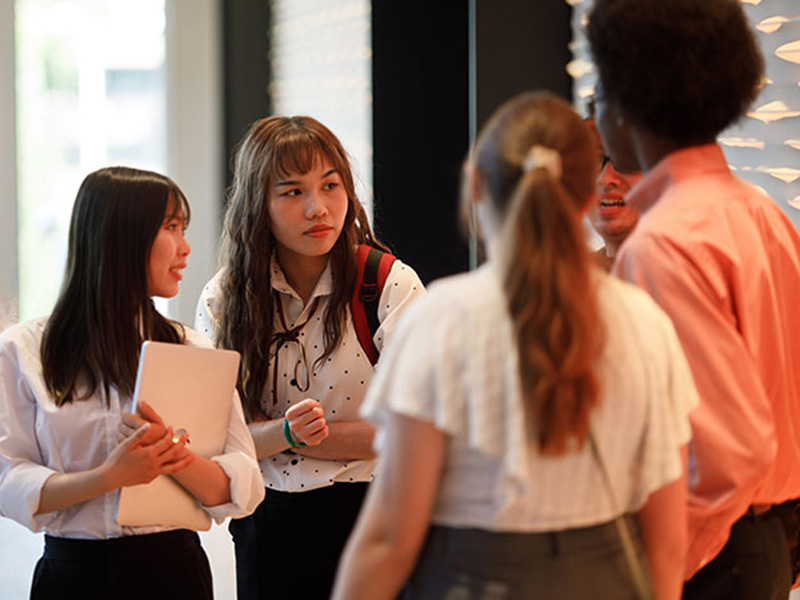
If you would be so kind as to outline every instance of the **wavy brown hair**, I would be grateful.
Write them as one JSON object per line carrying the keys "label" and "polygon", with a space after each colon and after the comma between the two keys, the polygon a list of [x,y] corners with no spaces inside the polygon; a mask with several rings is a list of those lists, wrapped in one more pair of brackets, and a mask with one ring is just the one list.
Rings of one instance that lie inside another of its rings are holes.
{"label": "wavy brown hair", "polygon": [[[566,452],[573,437],[582,446],[589,432],[589,413],[599,400],[599,385],[593,369],[603,346],[604,333],[594,292],[590,258],[585,244],[580,212],[592,199],[597,171],[595,143],[587,126],[565,101],[547,93],[525,93],[508,101],[496,111],[479,136],[474,153],[475,165],[496,212],[502,217],[501,256],[504,289],[516,339],[527,426],[544,453],[555,454]],[[526,157],[533,146],[543,146],[559,153],[562,174],[557,178],[544,167],[525,168]]]}
{"label": "wavy brown hair", "polygon": [[89,399],[102,384],[107,404],[109,388],[114,386],[123,397],[133,395],[138,367],[140,349],[144,339],[182,344],[186,332],[179,323],[166,319],[155,308],[149,296],[147,281],[147,266],[152,245],[164,222],[182,210],[188,224],[190,213],[189,206],[180,188],[169,178],[154,172],[124,167],[108,167],[89,174],[80,186],[71,215],[66,272],[59,296],[44,331],[40,352],[45,384],[57,406],[77,400]]}
{"label": "wavy brown hair", "polygon": [[223,231],[221,259],[223,269],[221,322],[216,341],[218,347],[236,350],[242,355],[238,385],[248,420],[252,420],[261,412],[260,401],[266,381],[270,358],[269,345],[274,329],[270,261],[276,245],[271,229],[268,204],[272,183],[293,173],[306,174],[320,156],[327,158],[340,176],[348,197],[348,206],[343,229],[330,254],[333,291],[324,315],[325,330],[323,354],[313,364],[319,365],[332,354],[341,340],[357,275],[355,256],[358,244],[365,243],[382,250],[388,250],[374,237],[363,207],[357,197],[347,154],[336,136],[321,123],[308,116],[271,116],[254,123],[237,148],[234,161],[234,177],[230,189]]}

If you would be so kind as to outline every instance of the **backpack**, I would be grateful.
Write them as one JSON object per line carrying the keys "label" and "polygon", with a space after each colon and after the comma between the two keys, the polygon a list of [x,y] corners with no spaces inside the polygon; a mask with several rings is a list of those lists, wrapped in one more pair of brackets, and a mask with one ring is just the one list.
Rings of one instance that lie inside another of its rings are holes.
{"label": "backpack", "polygon": [[374,344],[373,337],[380,324],[378,317],[378,303],[387,278],[396,257],[390,254],[371,247],[362,243],[357,250],[356,259],[358,267],[357,282],[350,303],[353,321],[357,337],[362,348],[373,366],[377,363],[379,352]]}

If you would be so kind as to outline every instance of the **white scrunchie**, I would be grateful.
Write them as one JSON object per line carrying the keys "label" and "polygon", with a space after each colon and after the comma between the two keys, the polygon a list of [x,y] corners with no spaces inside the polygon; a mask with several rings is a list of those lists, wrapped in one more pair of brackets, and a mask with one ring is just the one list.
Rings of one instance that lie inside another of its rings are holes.
{"label": "white scrunchie", "polygon": [[522,165],[525,172],[528,172],[536,168],[544,168],[556,181],[560,180],[562,173],[562,164],[559,152],[553,149],[539,145],[534,145],[527,153]]}

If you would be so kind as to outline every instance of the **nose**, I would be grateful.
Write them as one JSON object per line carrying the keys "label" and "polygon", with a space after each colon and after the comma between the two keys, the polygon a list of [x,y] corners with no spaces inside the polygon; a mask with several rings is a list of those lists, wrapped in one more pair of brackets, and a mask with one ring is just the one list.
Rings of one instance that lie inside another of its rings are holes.
{"label": "nose", "polygon": [[307,219],[313,219],[318,218],[327,214],[327,207],[321,195],[317,192],[310,192],[307,197],[305,215]]}
{"label": "nose", "polygon": [[188,256],[191,252],[191,247],[188,241],[184,235],[182,235],[180,244],[178,250],[180,256],[184,257]]}
{"label": "nose", "polygon": [[620,187],[623,185],[624,181],[618,172],[614,168],[610,160],[603,168],[599,174],[597,182],[599,187],[607,189],[615,187]]}

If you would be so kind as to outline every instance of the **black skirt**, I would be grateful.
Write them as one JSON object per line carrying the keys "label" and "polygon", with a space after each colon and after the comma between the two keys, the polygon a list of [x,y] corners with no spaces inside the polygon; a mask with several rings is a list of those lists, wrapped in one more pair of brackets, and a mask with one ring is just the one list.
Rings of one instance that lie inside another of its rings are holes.
{"label": "black skirt", "polygon": [[104,540],[80,540],[45,536],[45,549],[35,568],[31,591],[31,600],[63,600],[67,598],[79,598],[83,600],[174,600],[178,598],[193,600],[211,600],[213,596],[212,575],[207,557],[195,532],[184,530],[123,537]]}

